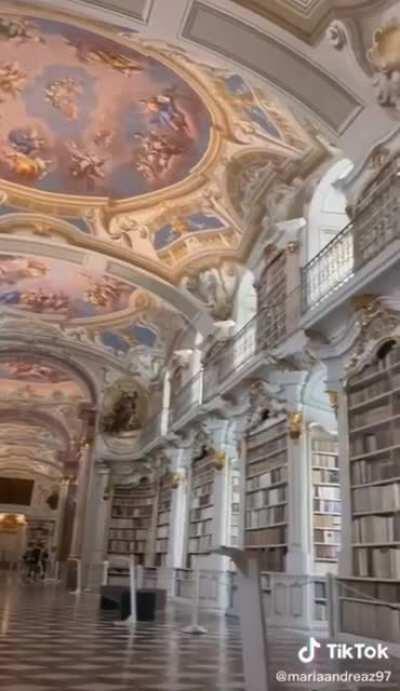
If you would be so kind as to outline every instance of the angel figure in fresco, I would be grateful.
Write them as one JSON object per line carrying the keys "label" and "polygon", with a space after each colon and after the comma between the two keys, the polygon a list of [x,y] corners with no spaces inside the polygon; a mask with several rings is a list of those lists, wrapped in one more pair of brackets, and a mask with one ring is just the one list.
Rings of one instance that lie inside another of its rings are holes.
{"label": "angel figure in fresco", "polygon": [[184,154],[184,147],[173,138],[167,135],[156,134],[152,132],[148,135],[135,134],[135,138],[141,140],[141,146],[136,156],[136,168],[147,180],[152,181],[159,179],[166,173],[175,157]]}
{"label": "angel figure in fresco", "polygon": [[39,260],[22,257],[4,261],[0,261],[0,285],[14,285],[22,280],[39,278],[46,276],[48,269],[47,265]]}
{"label": "angel figure in fresco", "polygon": [[46,89],[46,100],[51,103],[53,107],[59,111],[69,120],[77,121],[79,114],[79,109],[78,100],[82,93],[82,86],[77,80],[67,77],[62,79],[51,82]]}
{"label": "angel figure in fresco", "polygon": [[70,171],[73,177],[83,179],[91,184],[100,179],[104,179],[105,173],[103,169],[107,159],[102,158],[93,152],[79,148],[75,142],[71,142],[69,146],[71,157]]}
{"label": "angel figure in fresco", "polygon": [[125,432],[140,430],[141,424],[137,412],[138,398],[138,394],[135,390],[134,392],[122,392],[119,398],[116,402],[110,414],[104,417],[102,427],[104,432],[112,435],[116,435]]}
{"label": "angel figure in fresco", "polygon": [[129,295],[130,291],[130,287],[111,277],[103,277],[98,280],[94,280],[91,276],[83,274],[89,280],[89,289],[84,292],[84,297],[85,301],[98,307],[112,309],[117,309],[124,295]]}
{"label": "angel figure in fresco", "polygon": [[[6,96],[11,96],[12,98],[16,98],[24,88],[27,76],[25,72],[20,69],[18,61],[11,63],[3,63],[0,67],[0,92]],[[4,99],[0,98],[1,103]]]}
{"label": "angel figure in fresco", "polygon": [[181,135],[189,136],[190,132],[187,120],[185,115],[178,107],[172,89],[166,90],[161,94],[153,96],[146,100],[141,101],[144,105],[146,114],[148,115],[150,124],[168,128]]}
{"label": "angel figure in fresco", "polygon": [[12,40],[22,44],[23,43],[31,42],[38,43],[45,43],[45,40],[40,35],[38,30],[31,22],[19,17],[0,17],[0,40],[12,41]]}
{"label": "angel figure in fresco", "polygon": [[94,133],[93,141],[96,145],[105,149],[109,148],[113,142],[114,134],[112,130],[107,128],[101,128]]}
{"label": "angel figure in fresco", "polygon": [[0,295],[0,302],[11,306],[15,305],[19,305],[24,308],[28,308],[34,312],[40,313],[47,312],[65,313],[69,311],[69,297],[60,291],[58,292],[49,292],[42,289],[33,289],[26,291],[15,291]]}
{"label": "angel figure in fresco", "polygon": [[8,142],[14,149],[28,156],[38,153],[45,145],[46,141],[40,134],[38,130],[34,125],[23,127],[18,127],[11,130],[8,135]]}
{"label": "angel figure in fresco", "polygon": [[27,155],[18,151],[11,151],[3,153],[6,162],[12,172],[19,176],[28,180],[40,180],[44,178],[49,174],[52,161],[43,159],[37,156],[35,157]]}
{"label": "angel figure in fresco", "polygon": [[121,53],[104,49],[78,41],[76,42],[68,40],[67,44],[75,48],[78,60],[82,62],[96,64],[104,65],[126,76],[129,76],[144,69],[140,63]]}

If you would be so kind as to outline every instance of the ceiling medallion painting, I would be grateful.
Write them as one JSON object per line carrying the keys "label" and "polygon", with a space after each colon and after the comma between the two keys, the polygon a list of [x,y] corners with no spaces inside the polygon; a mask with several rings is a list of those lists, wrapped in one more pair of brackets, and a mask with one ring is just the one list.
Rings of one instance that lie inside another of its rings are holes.
{"label": "ceiling medallion painting", "polygon": [[211,116],[201,97],[185,79],[159,60],[107,36],[74,25],[39,17],[4,15],[0,20],[0,96],[2,107],[0,126],[1,157],[0,176],[3,180],[35,190],[65,196],[110,198],[115,200],[133,198],[172,186],[186,178],[205,156],[209,146],[211,134]]}
{"label": "ceiling medallion painting", "polygon": [[0,254],[0,305],[68,321],[109,315],[127,310],[133,306],[134,287],[112,277],[58,259]]}

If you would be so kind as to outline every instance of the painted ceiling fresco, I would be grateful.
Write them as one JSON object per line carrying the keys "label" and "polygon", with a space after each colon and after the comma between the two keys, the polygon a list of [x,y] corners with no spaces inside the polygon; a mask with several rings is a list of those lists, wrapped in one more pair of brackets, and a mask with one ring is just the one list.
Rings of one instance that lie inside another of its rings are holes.
{"label": "painted ceiling fresco", "polygon": [[60,366],[49,362],[36,356],[30,357],[24,354],[0,360],[0,398],[2,402],[27,397],[43,401],[54,401],[61,400],[81,401],[88,398],[87,392],[82,388],[82,384],[75,379],[69,371]]}
{"label": "painted ceiling fresco", "polygon": [[34,17],[4,15],[0,20],[0,95],[2,110],[0,125],[1,156],[0,178],[48,192],[85,196],[104,196],[114,198],[130,198],[167,187],[185,178],[202,158],[208,147],[210,128],[210,115],[199,95],[175,72],[153,58],[91,31],[57,21]]}
{"label": "painted ceiling fresco", "polygon": [[0,254],[0,306],[51,316],[61,317],[68,320],[75,319],[86,319],[118,313],[128,309],[132,304],[135,287],[106,275],[58,259]]}

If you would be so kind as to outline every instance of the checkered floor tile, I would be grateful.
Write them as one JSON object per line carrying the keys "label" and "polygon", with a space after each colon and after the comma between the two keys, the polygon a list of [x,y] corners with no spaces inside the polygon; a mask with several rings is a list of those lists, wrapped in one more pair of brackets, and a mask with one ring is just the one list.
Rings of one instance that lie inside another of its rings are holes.
{"label": "checkered floor tile", "polygon": [[[99,598],[92,593],[76,597],[52,585],[35,584],[22,586],[0,578],[0,691],[245,691],[241,652],[240,630],[237,622],[216,614],[202,613],[202,624],[207,627],[208,633],[201,637],[193,637],[181,631],[190,621],[190,609],[182,607],[171,607],[154,623],[138,623],[133,630],[114,625],[109,613],[99,612]],[[279,669],[290,672],[304,671],[297,659],[297,652],[306,640],[281,632],[270,637],[271,681]],[[272,680],[270,691],[312,691],[309,685],[279,683]],[[397,691],[400,687],[400,670],[397,662],[391,661],[393,677],[391,686],[379,685],[379,691]],[[338,691],[377,691],[373,685],[361,688],[331,684],[314,687]],[[343,664],[337,668],[324,657],[316,662],[317,671],[344,671],[347,667]],[[376,669],[376,665],[364,665],[364,669]]]}

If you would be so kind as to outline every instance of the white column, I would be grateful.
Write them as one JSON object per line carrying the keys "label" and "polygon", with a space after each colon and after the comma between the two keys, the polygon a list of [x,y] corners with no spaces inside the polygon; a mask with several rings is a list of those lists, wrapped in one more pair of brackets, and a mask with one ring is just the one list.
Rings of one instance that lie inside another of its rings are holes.
{"label": "white column", "polygon": [[71,547],[71,558],[81,558],[84,538],[84,527],[89,487],[91,476],[91,448],[89,444],[82,445],[80,455],[77,488],[76,504],[73,533]]}
{"label": "white column", "polygon": [[84,537],[82,555],[88,563],[99,563],[104,560],[107,552],[106,543],[111,507],[111,499],[107,496],[110,474],[110,468],[102,462],[94,464],[92,479],[89,490],[90,490],[87,503],[84,530]]}
{"label": "white column", "polygon": [[289,478],[288,489],[289,495],[288,499],[289,505],[288,545],[287,564],[287,572],[293,574],[311,574],[313,569],[311,536],[310,531],[311,516],[310,507],[310,483],[308,449],[308,443],[306,431],[304,425],[299,438],[288,438],[288,464]]}
{"label": "white column", "polygon": [[188,477],[184,461],[186,453],[184,449],[178,449],[173,466],[173,471],[176,476],[177,486],[172,492],[170,526],[167,561],[168,568],[184,568],[186,565],[186,541],[188,521],[188,500],[189,486]]}

